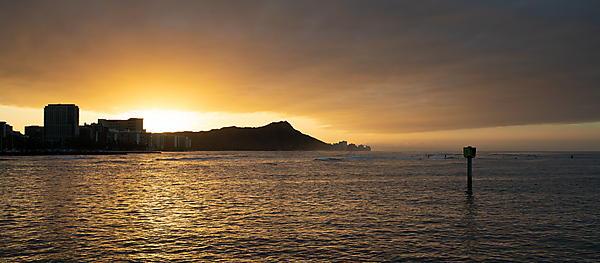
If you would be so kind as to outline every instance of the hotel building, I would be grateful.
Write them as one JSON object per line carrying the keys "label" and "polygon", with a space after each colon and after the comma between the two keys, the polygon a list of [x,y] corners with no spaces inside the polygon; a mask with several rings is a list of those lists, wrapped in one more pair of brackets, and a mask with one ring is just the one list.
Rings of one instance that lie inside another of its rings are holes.
{"label": "hotel building", "polygon": [[79,108],[74,104],[49,104],[44,109],[44,123],[45,141],[61,141],[74,138],[79,134]]}

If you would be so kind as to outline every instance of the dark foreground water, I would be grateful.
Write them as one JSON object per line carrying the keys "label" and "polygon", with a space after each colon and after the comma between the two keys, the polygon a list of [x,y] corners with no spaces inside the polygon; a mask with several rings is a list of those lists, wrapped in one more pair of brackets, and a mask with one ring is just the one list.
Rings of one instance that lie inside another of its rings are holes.
{"label": "dark foreground water", "polygon": [[281,261],[341,262],[346,261],[433,261],[596,262],[600,260],[600,153],[567,153],[480,153],[474,160],[474,195],[466,195],[466,160],[459,155],[439,153],[434,155],[371,152],[349,155],[333,152],[195,152],[109,156],[68,156],[0,157],[0,262],[82,262]]}

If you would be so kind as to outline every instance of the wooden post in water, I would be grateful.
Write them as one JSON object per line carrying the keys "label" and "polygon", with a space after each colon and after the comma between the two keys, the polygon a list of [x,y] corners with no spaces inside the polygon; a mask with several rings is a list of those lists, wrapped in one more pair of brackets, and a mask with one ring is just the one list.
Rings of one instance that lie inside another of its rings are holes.
{"label": "wooden post in water", "polygon": [[472,190],[472,159],[475,158],[476,154],[476,147],[468,146],[463,148],[463,152],[465,159],[466,157],[468,162],[467,179],[467,194],[471,195],[473,193]]}

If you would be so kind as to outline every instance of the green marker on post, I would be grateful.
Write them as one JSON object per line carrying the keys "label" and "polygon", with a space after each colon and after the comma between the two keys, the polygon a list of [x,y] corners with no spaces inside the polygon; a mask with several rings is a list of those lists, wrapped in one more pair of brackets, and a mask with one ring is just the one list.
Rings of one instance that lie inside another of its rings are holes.
{"label": "green marker on post", "polygon": [[468,161],[467,186],[467,194],[471,195],[472,193],[472,159],[476,157],[476,147],[468,146],[463,148],[463,152],[465,159],[466,157]]}

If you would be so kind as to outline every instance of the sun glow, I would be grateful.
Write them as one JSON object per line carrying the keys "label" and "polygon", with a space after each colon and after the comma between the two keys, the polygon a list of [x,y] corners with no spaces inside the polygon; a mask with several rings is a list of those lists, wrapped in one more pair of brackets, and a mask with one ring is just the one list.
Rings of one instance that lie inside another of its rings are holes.
{"label": "sun glow", "polygon": [[277,121],[286,120],[293,124],[296,129],[303,131],[316,136],[323,135],[328,139],[331,132],[326,131],[325,127],[320,127],[312,120],[300,117],[285,116],[280,114],[268,112],[242,113],[208,112],[209,113],[189,111],[152,109],[140,110],[129,111],[117,114],[109,114],[86,111],[81,111],[80,116],[81,122],[93,123],[100,119],[119,119],[140,118],[144,119],[143,125],[147,132],[155,133],[185,131],[205,131],[229,126],[246,127],[255,127],[262,126]]}
{"label": "sun glow", "polygon": [[157,133],[166,132],[189,131],[194,131],[206,129],[207,126],[210,126],[210,116],[201,113],[173,110],[167,110],[152,109],[148,110],[140,110],[130,111],[118,114],[106,114],[81,111],[81,119],[91,122],[97,122],[97,119],[119,119],[140,118],[144,118],[143,125],[147,132]]}
{"label": "sun glow", "polygon": [[[154,109],[126,111],[117,114],[113,114],[84,110],[80,110],[80,124],[88,123],[97,123],[99,119],[117,119],[144,118],[144,128],[149,132],[153,133],[183,131],[205,131],[229,126],[246,127],[258,127],[277,121],[287,120],[295,129],[329,143],[333,143],[343,140],[359,144],[367,144],[378,150],[451,150],[460,149],[464,145],[472,144],[487,150],[591,150],[597,151],[600,146],[600,140],[597,135],[600,131],[600,122],[576,124],[562,124],[534,125],[462,130],[393,134],[359,134],[333,128],[314,119],[302,116],[291,116],[273,112],[238,113],[216,112],[204,112],[173,110]],[[13,126],[14,130],[24,132],[24,126],[35,125],[43,126],[44,122],[43,106],[35,109],[0,105],[0,121],[4,121]]]}
{"label": "sun glow", "polygon": [[[85,110],[80,108],[80,125],[95,123],[100,119],[118,119],[125,120],[131,118],[144,118],[143,126],[146,131],[153,133],[187,131],[206,131],[229,126],[246,127],[257,127],[266,125],[272,122],[286,120],[292,124],[295,129],[328,142],[335,142],[348,138],[348,134],[342,132],[320,124],[314,119],[298,116],[292,116],[271,112],[238,113],[216,112],[208,112],[173,110],[165,110],[157,108],[152,109],[124,111],[116,114]],[[15,130],[24,132],[24,126],[35,125],[43,126],[43,108],[34,109],[5,106],[0,105],[0,121],[4,121],[13,126]]]}
{"label": "sun glow", "polygon": [[194,130],[205,123],[206,123],[206,117],[193,112],[186,112],[170,110],[166,111],[160,110],[148,110],[140,112],[141,119],[144,118],[144,126],[147,131],[155,133],[162,132],[168,132],[185,131]]}

